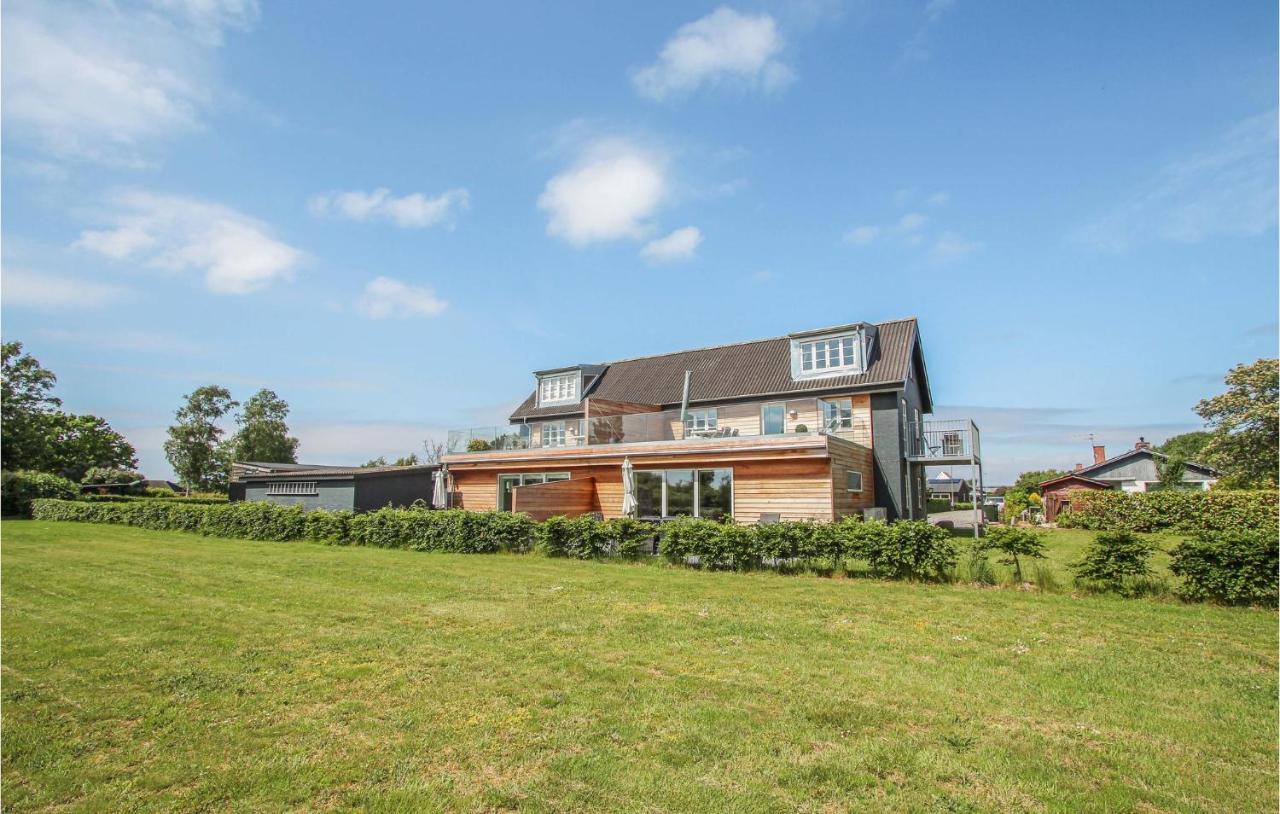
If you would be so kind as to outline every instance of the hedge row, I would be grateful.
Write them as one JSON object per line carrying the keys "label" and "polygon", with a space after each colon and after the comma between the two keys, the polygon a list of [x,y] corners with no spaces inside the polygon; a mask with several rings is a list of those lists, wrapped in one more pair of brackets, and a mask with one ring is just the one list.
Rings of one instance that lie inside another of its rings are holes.
{"label": "hedge row", "polygon": [[91,502],[119,503],[143,501],[164,501],[174,503],[184,503],[202,505],[219,505],[228,503],[228,497],[209,497],[189,496],[174,494],[164,496],[148,495],[108,494],[97,494],[90,492],[81,494],[78,499]]}
{"label": "hedge row", "polygon": [[1058,526],[1104,531],[1121,530],[1151,532],[1169,529],[1188,532],[1205,531],[1276,532],[1278,520],[1276,490],[1223,490],[1197,491],[1169,490],[1134,493],[1118,491],[1080,491],[1072,492],[1070,512],[1059,515]]}
{"label": "hedge row", "polygon": [[30,516],[32,501],[42,498],[51,498],[69,500],[74,499],[79,493],[79,486],[72,481],[54,474],[27,470],[6,471],[0,472],[0,512],[5,516]]}
{"label": "hedge row", "polygon": [[1171,550],[1170,571],[1183,579],[1176,592],[1181,598],[1191,601],[1211,601],[1227,604],[1276,606],[1280,599],[1280,541],[1273,532],[1251,533],[1235,531],[1201,532],[1192,539],[1180,543]]}
{"label": "hedge row", "polygon": [[650,551],[656,538],[661,555],[674,563],[694,563],[707,568],[750,569],[799,562],[824,564],[834,569],[853,559],[866,561],[875,574],[908,579],[944,579],[955,564],[958,554],[947,532],[923,522],[903,522],[887,525],[848,519],[835,523],[789,522],[751,527],[692,518],[678,519],[660,526],[628,518],[608,520],[556,517],[539,524],[522,514],[389,508],[367,513],[300,509],[259,502],[207,505],[162,501],[93,502],[40,499],[33,504],[36,519],[120,524],[156,530],[189,531],[211,536],[264,540],[319,540],[335,544],[472,553],[537,550],[546,555],[587,559],[607,555],[637,556]]}

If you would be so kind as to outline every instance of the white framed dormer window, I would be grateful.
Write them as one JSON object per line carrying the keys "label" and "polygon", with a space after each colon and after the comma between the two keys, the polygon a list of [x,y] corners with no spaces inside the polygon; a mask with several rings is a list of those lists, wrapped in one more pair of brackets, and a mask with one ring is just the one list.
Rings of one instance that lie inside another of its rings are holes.
{"label": "white framed dormer window", "polygon": [[858,331],[817,337],[802,337],[792,339],[792,377],[798,379],[857,373],[863,371],[863,339]]}
{"label": "white framed dormer window", "polygon": [[574,372],[544,376],[539,379],[539,406],[575,402],[579,399],[579,372]]}

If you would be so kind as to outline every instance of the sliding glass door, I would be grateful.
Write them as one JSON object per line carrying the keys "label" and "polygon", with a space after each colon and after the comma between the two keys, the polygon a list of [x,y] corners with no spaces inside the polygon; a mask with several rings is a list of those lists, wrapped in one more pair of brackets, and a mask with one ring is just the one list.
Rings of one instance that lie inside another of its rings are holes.
{"label": "sliding glass door", "polygon": [[663,517],[694,516],[718,520],[732,515],[733,469],[674,469],[670,470],[641,470],[635,472],[638,517]]}

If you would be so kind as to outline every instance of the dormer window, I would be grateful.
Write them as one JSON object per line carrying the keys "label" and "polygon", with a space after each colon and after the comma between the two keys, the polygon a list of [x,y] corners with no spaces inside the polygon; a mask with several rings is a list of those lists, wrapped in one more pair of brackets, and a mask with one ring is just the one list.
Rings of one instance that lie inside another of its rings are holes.
{"label": "dormer window", "polygon": [[539,381],[539,406],[570,403],[578,401],[579,397],[579,372],[574,372],[542,376]]}
{"label": "dormer window", "polygon": [[864,338],[860,330],[835,334],[792,338],[792,372],[795,379],[813,378],[862,372],[864,368]]}

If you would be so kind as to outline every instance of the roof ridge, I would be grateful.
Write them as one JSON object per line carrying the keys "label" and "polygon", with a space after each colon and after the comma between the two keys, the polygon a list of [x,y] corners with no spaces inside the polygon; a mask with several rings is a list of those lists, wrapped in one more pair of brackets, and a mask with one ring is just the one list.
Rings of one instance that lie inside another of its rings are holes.
{"label": "roof ridge", "polygon": [[[669,356],[673,356],[685,353],[692,353],[781,340],[790,338],[791,334],[717,344],[660,353],[650,354],[596,363],[605,366],[622,363]],[[918,317],[911,316],[872,323],[867,323],[877,327],[904,322],[918,322]],[[825,328],[804,329],[808,331],[816,330],[821,331]],[[834,329],[841,326],[829,326]]]}

